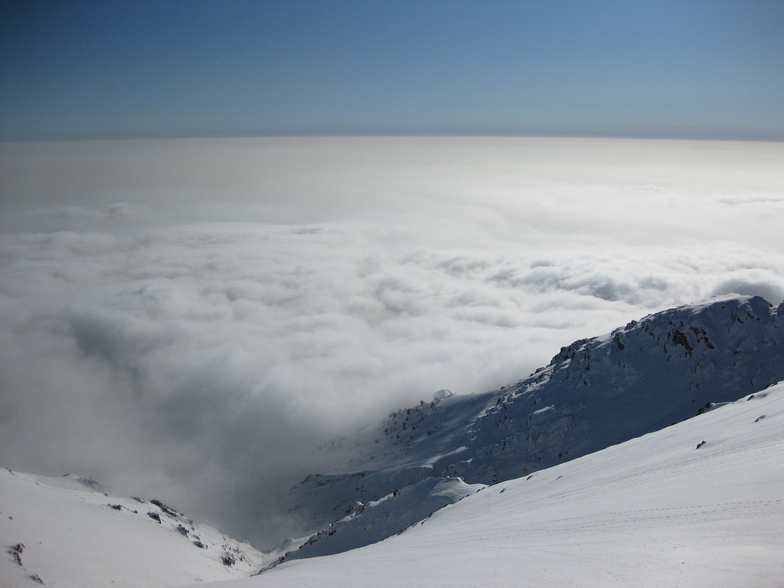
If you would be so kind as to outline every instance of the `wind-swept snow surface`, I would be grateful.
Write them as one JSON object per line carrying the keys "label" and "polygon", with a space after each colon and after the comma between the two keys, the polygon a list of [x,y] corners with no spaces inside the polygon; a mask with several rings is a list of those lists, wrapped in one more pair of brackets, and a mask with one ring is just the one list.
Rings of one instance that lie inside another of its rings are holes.
{"label": "wind-swept snow surface", "polygon": [[190,581],[205,581],[244,576],[261,567],[262,555],[249,545],[226,537],[211,527],[198,525],[160,501],[137,498],[113,498],[99,492],[96,481],[71,475],[61,478],[33,476],[0,468],[0,587],[5,588],[28,588],[42,584],[64,588],[146,587],[151,588],[175,585]]}
{"label": "wind-swept snow surface", "polygon": [[781,587],[784,568],[784,384],[780,384],[678,424],[567,463],[485,489],[435,513],[432,517],[401,534],[374,545],[337,555],[285,563],[256,577],[216,585],[249,588],[407,586],[628,586]]}

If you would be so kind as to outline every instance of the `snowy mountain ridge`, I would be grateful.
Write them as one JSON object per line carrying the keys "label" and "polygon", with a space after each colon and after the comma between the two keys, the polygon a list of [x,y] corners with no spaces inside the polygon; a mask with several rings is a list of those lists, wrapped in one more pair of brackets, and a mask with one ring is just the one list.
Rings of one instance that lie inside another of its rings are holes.
{"label": "snowy mountain ridge", "polygon": [[784,382],[666,428],[532,474],[490,486],[434,513],[431,517],[384,541],[336,555],[286,562],[255,577],[213,584],[214,588],[298,588],[304,586],[346,588],[417,586],[484,587],[554,586],[657,588],[663,586],[691,586],[703,588],[780,588],[784,574],[784,460]]}
{"label": "snowy mountain ridge", "polygon": [[[515,384],[487,393],[454,397],[442,392],[431,402],[393,413],[385,420],[353,437],[346,437],[322,449],[324,464],[332,464],[331,470],[308,476],[282,500],[281,506],[323,530],[286,558],[293,559],[338,552],[340,520],[354,508],[418,486],[423,480],[459,477],[469,484],[491,484],[520,477],[663,428],[697,415],[717,403],[731,402],[784,379],[784,303],[775,308],[761,297],[731,295],[652,314],[602,336],[581,340],[561,349],[548,365]],[[374,509],[359,514],[370,520]]]}

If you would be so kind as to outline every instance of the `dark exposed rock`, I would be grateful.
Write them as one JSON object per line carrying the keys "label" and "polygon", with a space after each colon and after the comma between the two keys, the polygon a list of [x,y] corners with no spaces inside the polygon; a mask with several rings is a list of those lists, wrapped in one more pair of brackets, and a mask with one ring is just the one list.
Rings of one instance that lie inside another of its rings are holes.
{"label": "dark exposed rock", "polygon": [[231,566],[235,564],[236,563],[236,559],[230,554],[226,554],[222,556],[221,560],[223,564],[227,566]]}

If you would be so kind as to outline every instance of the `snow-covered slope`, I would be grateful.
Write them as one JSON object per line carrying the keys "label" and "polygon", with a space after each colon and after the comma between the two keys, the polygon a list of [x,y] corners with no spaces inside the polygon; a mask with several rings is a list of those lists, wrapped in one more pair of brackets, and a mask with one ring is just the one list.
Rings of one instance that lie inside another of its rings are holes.
{"label": "snow-covered slope", "polygon": [[624,586],[649,587],[670,586],[779,588],[784,575],[784,386],[780,384],[670,427],[530,475],[491,486],[433,514],[428,520],[380,543],[336,555],[284,563],[255,577],[214,586],[238,588],[431,586],[467,587],[472,586]]}
{"label": "snow-covered slope", "polygon": [[274,561],[271,566],[277,565],[283,561],[334,554],[375,543],[400,532],[412,525],[430,516],[436,511],[486,487],[480,484],[469,485],[459,478],[449,477],[431,477],[403,488],[378,500],[365,504],[358,502],[350,510],[344,518],[315,534],[297,549],[287,553],[278,560]]}
{"label": "snow-covered slope", "polygon": [[3,468],[0,473],[0,581],[2,588],[30,588],[44,583],[51,586],[81,588],[117,586],[154,588],[198,581],[206,581],[246,576],[262,566],[262,555],[249,545],[226,537],[213,528],[196,524],[161,502],[141,499],[108,497],[99,491],[94,481],[74,476],[48,478],[13,472]]}
{"label": "snow-covered slope", "polygon": [[356,502],[371,502],[432,477],[460,476],[468,483],[490,484],[526,475],[691,418],[715,403],[729,402],[784,379],[784,303],[775,309],[763,298],[731,295],[650,315],[603,336],[582,340],[562,349],[545,368],[510,386],[491,392],[466,396],[451,396],[441,392],[433,401],[391,414],[388,419],[356,435],[339,440],[322,450],[322,475],[310,475],[281,501],[281,509],[303,518],[315,528],[340,520]]}

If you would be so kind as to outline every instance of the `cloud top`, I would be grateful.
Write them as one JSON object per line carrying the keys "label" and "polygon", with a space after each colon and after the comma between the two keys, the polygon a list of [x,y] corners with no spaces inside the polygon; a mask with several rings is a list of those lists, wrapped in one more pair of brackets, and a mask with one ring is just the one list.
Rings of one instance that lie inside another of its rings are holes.
{"label": "cloud top", "polygon": [[5,466],[55,475],[72,471],[104,480],[117,492],[152,494],[262,544],[290,528],[270,506],[276,494],[313,468],[310,452],[324,440],[447,388],[457,393],[477,392],[513,382],[547,361],[563,344],[606,331],[655,310],[727,292],[763,295],[775,304],[784,299],[784,249],[777,222],[784,197],[781,144],[531,139],[353,139],[345,138],[184,141],[3,145],[0,238],[0,459]]}

